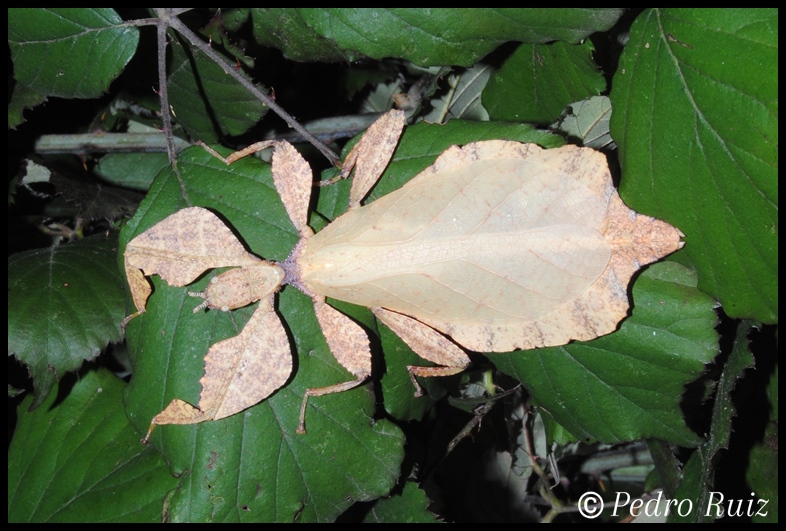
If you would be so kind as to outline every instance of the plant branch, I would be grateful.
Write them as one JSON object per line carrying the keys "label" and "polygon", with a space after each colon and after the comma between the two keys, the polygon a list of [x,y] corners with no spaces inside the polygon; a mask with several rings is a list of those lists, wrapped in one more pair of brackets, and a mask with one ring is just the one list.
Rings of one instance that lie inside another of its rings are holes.
{"label": "plant branch", "polygon": [[156,9],[157,13],[164,23],[159,26],[159,31],[169,25],[185,37],[195,46],[223,68],[226,73],[232,77],[283,119],[291,127],[301,134],[306,140],[317,148],[334,166],[340,158],[326,145],[308,131],[288,113],[251,82],[238,73],[228,62],[201,39],[167,9]]}
{"label": "plant branch", "polygon": [[167,151],[170,164],[178,180],[181,189],[181,193],[188,206],[191,206],[183,180],[177,167],[176,155],[170,110],[168,99],[168,92],[166,72],[166,50],[167,42],[166,29],[166,24],[162,23],[157,26],[158,56],[158,65],[159,93],[161,105],[161,112],[163,123],[163,127],[167,143]]}

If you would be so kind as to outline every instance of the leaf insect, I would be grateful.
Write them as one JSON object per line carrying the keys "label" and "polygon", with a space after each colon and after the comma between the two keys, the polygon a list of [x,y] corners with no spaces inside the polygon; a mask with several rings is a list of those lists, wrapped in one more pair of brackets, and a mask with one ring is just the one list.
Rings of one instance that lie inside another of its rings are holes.
{"label": "leaf insect", "polygon": [[231,416],[267,398],[287,381],[293,368],[286,330],[273,308],[274,294],[289,283],[312,298],[315,313],[333,356],[354,376],[351,380],[305,391],[297,431],[304,434],[308,398],[349,390],[364,382],[372,373],[368,335],[359,325],[324,301],[330,297],[367,307],[418,354],[438,366],[407,366],[417,396],[423,393],[415,377],[445,376],[461,372],[470,362],[464,350],[499,352],[565,344],[572,340],[588,340],[614,331],[629,309],[627,286],[636,270],[682,247],[681,232],[667,223],[635,212],[623,204],[613,184],[605,157],[592,149],[569,146],[548,150],[532,144],[495,140],[450,147],[431,165],[399,189],[363,207],[360,203],[389,163],[405,123],[404,112],[391,110],[374,123],[347,156],[341,176],[354,172],[348,211],[315,235],[306,220],[312,182],[311,169],[299,153],[286,141],[262,141],[226,158],[213,154],[229,164],[255,151],[273,146],[273,182],[301,239],[285,262],[267,262],[246,251],[224,222],[206,208],[190,207],[175,213],[130,241],[125,252],[125,269],[138,314],[144,312],[151,289],[145,276],[157,274],[172,286],[185,286],[212,267],[236,267],[213,278],[204,293],[188,293],[203,300],[194,311],[207,307],[228,311],[259,301],[258,308],[239,335],[214,344],[206,354],[201,397],[196,407],[177,398],[152,420],[145,442],[156,424],[189,424]]}

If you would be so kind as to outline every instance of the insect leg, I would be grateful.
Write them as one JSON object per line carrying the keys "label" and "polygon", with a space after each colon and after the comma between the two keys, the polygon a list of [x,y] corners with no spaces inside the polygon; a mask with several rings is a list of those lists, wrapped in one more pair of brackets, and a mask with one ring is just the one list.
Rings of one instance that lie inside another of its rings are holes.
{"label": "insect leg", "polygon": [[407,366],[407,369],[416,391],[415,396],[422,396],[423,392],[414,376],[426,377],[445,376],[456,374],[464,370],[469,364],[470,360],[466,353],[446,337],[428,326],[413,318],[381,308],[372,308],[373,313],[381,321],[404,340],[410,348],[420,356],[439,365],[439,367]]}
{"label": "insect leg", "polygon": [[299,427],[296,432],[305,434],[305,415],[308,398],[312,396],[320,396],[340,392],[354,388],[364,382],[371,375],[371,356],[368,337],[363,329],[348,317],[326,304],[324,298],[314,297],[315,312],[329,347],[336,360],[352,374],[357,379],[327,387],[307,389],[301,406]]}

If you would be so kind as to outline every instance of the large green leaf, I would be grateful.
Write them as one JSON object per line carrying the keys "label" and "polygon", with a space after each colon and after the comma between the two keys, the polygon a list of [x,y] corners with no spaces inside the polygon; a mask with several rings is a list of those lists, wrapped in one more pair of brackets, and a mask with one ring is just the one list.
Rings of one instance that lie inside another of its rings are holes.
{"label": "large green leaf", "polygon": [[719,299],[731,317],[752,317],[770,324],[778,319],[778,10],[723,9],[675,10],[652,10],[641,14],[632,25],[630,37],[613,80],[611,132],[620,149],[620,161],[624,176],[620,193],[632,208],[647,213],[656,213],[686,233],[686,245],[682,254],[699,272],[699,288]]}
{"label": "large green leaf", "polygon": [[50,395],[42,407],[31,413],[26,412],[33,399],[28,396],[18,408],[19,420],[8,453],[8,522],[153,522],[161,520],[165,494],[179,482],[169,474],[158,453],[140,444],[138,434],[129,423],[123,411],[122,392],[126,384],[106,370],[84,373],[78,381],[70,380],[71,387]]}
{"label": "large green leaf", "polygon": [[130,25],[122,25],[122,20],[112,8],[8,8],[8,39],[14,65],[14,76],[17,81],[40,93],[65,98],[97,98],[108,90],[110,84],[123,70],[135,53],[139,38],[139,29]]}
{"label": "large green leaf", "polygon": [[301,9],[283,8],[263,9],[252,9],[254,35],[258,42],[281,49],[286,57],[302,61],[356,61],[365,57],[380,59],[389,57],[402,58],[419,65],[447,65],[470,66],[504,42],[515,41],[538,43],[560,40],[574,43],[579,42],[594,32],[608,30],[622,14],[620,9],[459,9],[451,8],[425,9],[307,8]]}
{"label": "large green leaf", "polygon": [[83,361],[94,359],[107,344],[121,339],[120,323],[124,315],[124,303],[123,280],[116,266],[117,240],[100,235],[71,243],[12,255],[8,261],[8,352],[27,365],[34,382],[36,398],[32,405],[37,408],[47,396],[54,385],[66,372],[77,369]]}

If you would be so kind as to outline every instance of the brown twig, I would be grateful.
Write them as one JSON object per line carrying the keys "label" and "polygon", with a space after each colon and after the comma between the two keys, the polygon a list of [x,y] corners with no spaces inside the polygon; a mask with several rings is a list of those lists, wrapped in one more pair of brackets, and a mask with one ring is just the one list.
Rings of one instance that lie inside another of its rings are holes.
{"label": "brown twig", "polygon": [[157,27],[158,53],[158,63],[159,93],[164,131],[167,143],[167,151],[170,164],[178,180],[183,198],[188,206],[192,206],[188,197],[185,185],[177,167],[176,155],[174,139],[172,131],[172,124],[168,96],[166,69],[166,51],[167,41],[166,30],[167,28],[165,23],[159,23]]}
{"label": "brown twig", "polygon": [[155,10],[162,22],[159,26],[159,32],[163,26],[163,32],[169,26],[188,39],[190,43],[209,57],[217,64],[222,67],[225,72],[233,78],[278,115],[291,127],[300,133],[307,141],[313,145],[334,165],[338,162],[339,158],[330,148],[306,130],[301,124],[250,81],[237,72],[235,68],[201,39],[176,17],[176,13],[168,9],[160,8]]}

